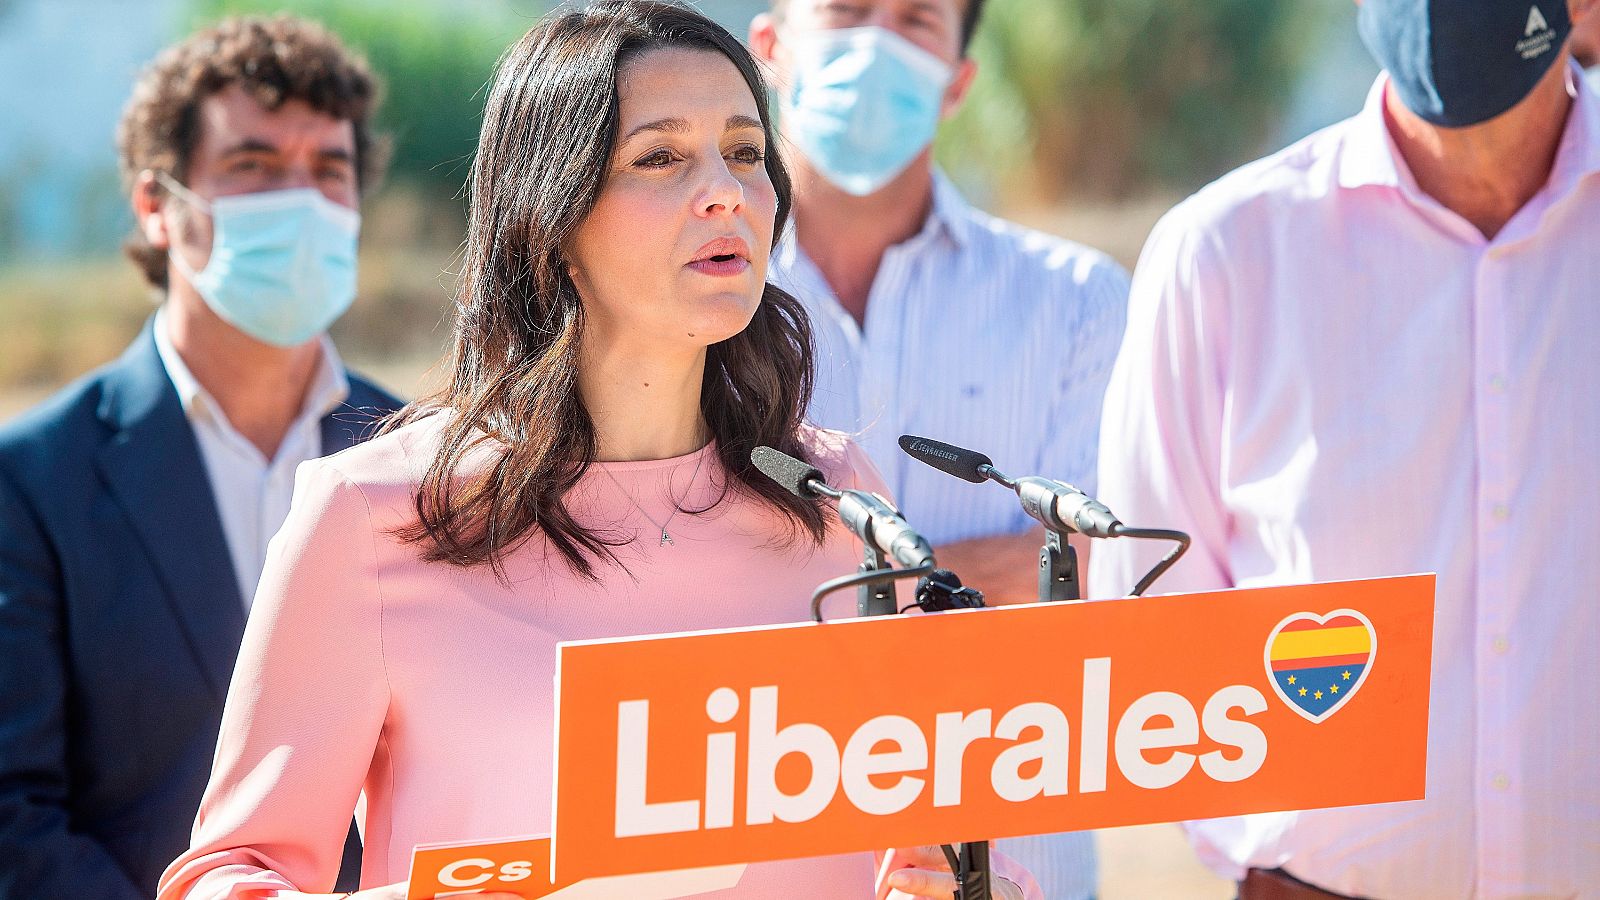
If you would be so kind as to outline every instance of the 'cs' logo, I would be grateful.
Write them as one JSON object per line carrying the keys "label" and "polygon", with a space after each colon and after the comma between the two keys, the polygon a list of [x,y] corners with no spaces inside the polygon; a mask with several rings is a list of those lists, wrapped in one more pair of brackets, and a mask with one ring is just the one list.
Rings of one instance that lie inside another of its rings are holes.
{"label": "'cs' logo", "polygon": [[1377,633],[1365,615],[1352,609],[1337,609],[1325,615],[1303,612],[1288,616],[1273,628],[1266,641],[1264,660],[1269,681],[1277,694],[1295,712],[1313,723],[1320,723],[1346,704],[1360,688],[1376,656]]}

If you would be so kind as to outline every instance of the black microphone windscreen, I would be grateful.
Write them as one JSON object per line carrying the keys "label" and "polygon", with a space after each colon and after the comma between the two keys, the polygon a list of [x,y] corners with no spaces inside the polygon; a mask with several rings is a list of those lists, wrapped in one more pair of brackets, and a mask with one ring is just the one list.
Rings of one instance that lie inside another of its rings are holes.
{"label": "black microphone windscreen", "polygon": [[985,475],[979,471],[981,466],[992,465],[991,459],[983,454],[931,439],[909,435],[901,435],[898,442],[903,451],[914,458],[950,475],[975,483],[981,483],[987,480]]}
{"label": "black microphone windscreen", "polygon": [[803,461],[766,446],[759,446],[752,451],[751,460],[757,469],[780,485],[798,496],[806,498],[816,496],[815,492],[806,485],[810,479],[825,482],[825,478],[819,470]]}

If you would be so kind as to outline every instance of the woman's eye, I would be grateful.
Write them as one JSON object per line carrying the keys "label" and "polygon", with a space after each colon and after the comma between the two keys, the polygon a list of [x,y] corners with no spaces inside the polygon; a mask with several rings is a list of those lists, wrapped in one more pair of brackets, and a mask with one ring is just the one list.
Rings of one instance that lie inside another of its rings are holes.
{"label": "woman's eye", "polygon": [[752,145],[746,145],[735,149],[732,155],[735,160],[746,163],[757,163],[765,160],[765,155],[760,148]]}
{"label": "woman's eye", "polygon": [[666,150],[659,150],[648,154],[636,161],[635,165],[647,168],[663,168],[670,165],[673,160],[671,153]]}

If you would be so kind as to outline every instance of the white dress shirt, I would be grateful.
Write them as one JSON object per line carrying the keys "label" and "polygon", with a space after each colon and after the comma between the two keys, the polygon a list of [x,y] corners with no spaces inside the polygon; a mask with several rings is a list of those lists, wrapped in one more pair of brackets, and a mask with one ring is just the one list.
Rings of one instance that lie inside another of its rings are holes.
{"label": "white dress shirt", "polygon": [[302,462],[323,456],[321,419],[342,404],[350,392],[345,369],[330,339],[321,338],[322,356],[299,413],[285,434],[275,456],[270,460],[229,422],[222,408],[190,372],[169,338],[164,308],[158,312],[153,326],[158,352],[195,435],[222,526],[242,599],[248,611],[265,563],[267,544],[286,519],[291,501],[296,468]]}
{"label": "white dress shirt", "polygon": [[[1438,572],[1425,801],[1193,822],[1195,846],[1225,876],[1274,865],[1329,891],[1375,898],[1600,897],[1600,708],[1591,697],[1600,656],[1600,483],[1594,459],[1600,425],[1600,97],[1576,87],[1573,106],[1547,185],[1491,239],[1420,191],[1383,124],[1381,77],[1360,114],[1219,180],[1172,211],[1157,226],[1135,273],[1126,340],[1107,394],[1101,449],[1101,497],[1125,522],[1187,530],[1195,546],[1156,588],[1158,592]],[[1111,540],[1091,560],[1091,595],[1121,595],[1165,548]]]}
{"label": "white dress shirt", "polygon": [[810,317],[817,344],[817,376],[809,418],[822,426],[855,434],[882,473],[899,506],[922,533],[936,543],[1023,531],[1033,526],[1011,493],[997,486],[968,485],[906,456],[896,442],[904,432],[941,440],[988,454],[999,469],[1011,474],[1044,474],[1094,491],[1101,400],[1124,326],[1128,282],[1125,270],[1099,251],[992,217],[970,206],[943,176],[935,176],[933,209],[920,233],[885,252],[869,293],[863,329],[845,308],[790,233],[774,252],[769,280],[801,299]]}
{"label": "white dress shirt", "polygon": [[[934,438],[986,453],[1007,474],[1048,474],[1093,491],[1101,400],[1123,329],[1128,282],[1123,269],[1100,252],[992,217],[968,205],[942,176],[936,176],[932,212],[918,235],[886,250],[870,291],[863,330],[846,310],[790,232],[775,253],[769,278],[803,301],[812,322],[817,344],[817,382],[809,418],[826,427],[854,433],[882,473],[897,503],[916,527],[935,544],[1026,530],[1033,525],[1012,494],[996,485],[970,485],[907,457],[896,444],[903,432]],[[996,847],[1029,868],[1051,900],[1091,897],[1096,887],[1094,847],[1089,832],[1001,840]]]}

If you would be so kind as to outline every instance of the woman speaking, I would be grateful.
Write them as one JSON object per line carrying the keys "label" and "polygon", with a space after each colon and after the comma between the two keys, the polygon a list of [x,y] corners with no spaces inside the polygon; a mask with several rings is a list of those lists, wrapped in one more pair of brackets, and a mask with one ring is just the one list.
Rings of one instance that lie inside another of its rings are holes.
{"label": "woman speaking", "polygon": [[[470,217],[448,387],[408,407],[371,443],[300,468],[291,516],[273,543],[228,698],[213,772],[189,849],[162,877],[160,898],[292,897],[333,884],[350,813],[364,795],[363,898],[401,898],[414,845],[541,833],[550,819],[554,656],[559,641],[800,621],[813,585],[854,568],[859,547],[816,506],[767,481],[748,462],[752,448],[766,444],[816,463],[834,484],[882,490],[872,465],[847,439],[802,424],[811,384],[810,329],[796,300],[764,281],[769,252],[789,212],[790,182],[773,146],[765,89],[750,55],[723,29],[688,9],[644,0],[624,0],[548,17],[503,57],[488,102],[470,186]],[[873,855],[856,855],[752,865],[728,898],[865,897],[872,891]],[[954,881],[932,867],[895,876],[910,892],[949,897]],[[1015,883],[996,878],[997,896],[1022,897]]]}

